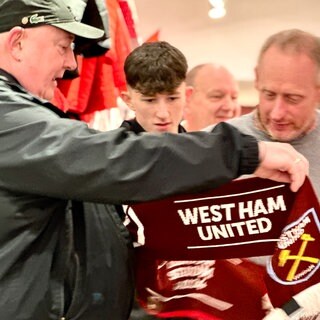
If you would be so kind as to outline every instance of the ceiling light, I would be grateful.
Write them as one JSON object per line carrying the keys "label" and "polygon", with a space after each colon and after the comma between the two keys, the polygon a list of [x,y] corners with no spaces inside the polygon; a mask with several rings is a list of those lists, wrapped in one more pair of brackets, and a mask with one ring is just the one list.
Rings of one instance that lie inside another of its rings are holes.
{"label": "ceiling light", "polygon": [[224,17],[226,13],[226,9],[223,7],[215,7],[211,9],[210,9],[208,13],[208,14],[211,19],[218,19]]}

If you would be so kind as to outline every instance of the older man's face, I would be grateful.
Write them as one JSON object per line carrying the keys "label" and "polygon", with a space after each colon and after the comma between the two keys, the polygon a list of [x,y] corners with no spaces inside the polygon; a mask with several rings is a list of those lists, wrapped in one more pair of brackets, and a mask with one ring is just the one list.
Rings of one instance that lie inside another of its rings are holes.
{"label": "older man's face", "polygon": [[263,56],[256,70],[256,86],[259,92],[260,101],[258,109],[260,122],[266,132],[274,139],[280,141],[290,141],[306,133],[312,129],[315,124],[316,119],[316,115],[315,111],[319,103],[320,90],[317,80],[319,70],[315,64],[309,57],[302,53],[284,52],[274,47],[270,47]]}
{"label": "older man's face", "polygon": [[22,38],[21,39],[21,60],[20,64],[24,71],[18,80],[28,91],[37,96],[44,99],[51,100],[54,94],[54,91],[57,86],[57,79],[62,77],[66,69],[76,69],[76,63],[71,46],[74,38],[71,34],[52,26],[40,26],[40,27],[24,29]]}

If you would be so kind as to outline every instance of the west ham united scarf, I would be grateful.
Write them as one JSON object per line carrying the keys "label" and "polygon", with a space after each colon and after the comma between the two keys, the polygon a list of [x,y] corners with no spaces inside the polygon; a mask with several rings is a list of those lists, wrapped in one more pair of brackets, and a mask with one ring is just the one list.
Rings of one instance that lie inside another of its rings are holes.
{"label": "west ham united scarf", "polygon": [[[320,281],[319,268],[320,264],[319,221],[319,204],[308,178],[297,193],[291,192],[288,185],[260,178],[250,178],[237,180],[205,193],[180,195],[161,200],[127,206],[128,227],[137,244],[136,251],[136,273],[138,297],[141,303],[149,312],[161,317],[184,316],[204,319],[247,320],[262,319],[270,303],[266,295],[267,291],[273,306],[280,306],[300,291]],[[259,256],[272,255],[268,260],[267,267],[247,261],[247,257]]]}

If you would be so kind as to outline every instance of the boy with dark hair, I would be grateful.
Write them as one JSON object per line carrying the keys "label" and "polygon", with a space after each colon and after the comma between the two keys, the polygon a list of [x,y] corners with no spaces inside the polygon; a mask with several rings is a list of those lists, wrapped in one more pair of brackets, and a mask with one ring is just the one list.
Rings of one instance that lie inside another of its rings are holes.
{"label": "boy with dark hair", "polygon": [[187,95],[191,91],[186,87],[185,80],[188,66],[185,56],[176,48],[164,41],[160,42],[147,43],[135,49],[126,59],[124,68],[126,76],[128,92],[122,92],[122,98],[135,113],[135,119],[131,121],[125,121],[122,125],[136,132],[146,131],[155,133],[160,132],[166,132],[177,133],[186,131],[179,124],[182,118]]}
{"label": "boy with dark hair", "polygon": [[[183,111],[186,101],[186,95],[191,91],[186,87],[185,80],[188,67],[186,59],[182,52],[167,42],[162,41],[160,42],[146,43],[137,48],[127,57],[124,67],[127,84],[127,92],[122,92],[122,98],[135,113],[135,119],[124,121],[121,126],[138,134],[145,131],[155,133],[169,132],[174,133],[182,133],[187,131],[179,124],[183,115]],[[136,304],[130,317],[131,320],[137,320],[158,319],[147,314]]]}

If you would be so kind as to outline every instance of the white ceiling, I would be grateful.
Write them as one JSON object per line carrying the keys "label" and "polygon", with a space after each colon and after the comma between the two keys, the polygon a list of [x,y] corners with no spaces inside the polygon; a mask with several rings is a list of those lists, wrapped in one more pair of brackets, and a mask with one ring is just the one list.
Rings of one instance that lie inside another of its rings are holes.
{"label": "white ceiling", "polygon": [[283,29],[298,28],[320,35],[320,0],[281,0],[277,1],[271,0],[267,1],[257,0],[226,0],[227,15],[219,20],[213,20],[208,17],[208,11],[210,7],[208,0],[134,0],[138,19],[136,28],[143,41],[156,31],[160,29],[160,40],[165,40],[176,46],[186,55],[190,68],[199,63],[210,62],[218,62],[229,68],[239,81],[252,82],[254,75],[253,70],[259,49],[265,39],[270,35]]}

